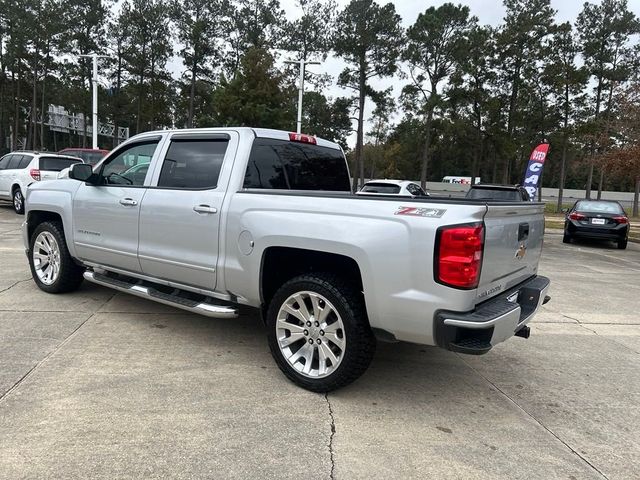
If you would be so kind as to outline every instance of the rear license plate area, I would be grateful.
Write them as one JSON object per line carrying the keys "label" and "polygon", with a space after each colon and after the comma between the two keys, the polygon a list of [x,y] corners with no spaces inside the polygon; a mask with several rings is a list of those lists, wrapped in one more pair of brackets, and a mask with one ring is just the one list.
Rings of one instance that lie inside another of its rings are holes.
{"label": "rear license plate area", "polygon": [[591,222],[593,225],[604,225],[606,222],[607,221],[603,218],[593,218],[592,217]]}

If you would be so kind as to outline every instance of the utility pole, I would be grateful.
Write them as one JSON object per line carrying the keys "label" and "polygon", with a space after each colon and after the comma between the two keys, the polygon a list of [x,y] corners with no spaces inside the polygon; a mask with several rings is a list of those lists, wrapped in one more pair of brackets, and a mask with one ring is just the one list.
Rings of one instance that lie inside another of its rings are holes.
{"label": "utility pole", "polygon": [[297,61],[286,61],[283,63],[294,64],[299,64],[299,70],[300,74],[298,90],[299,90],[298,106],[297,119],[297,133],[301,133],[302,117],[302,107],[303,101],[304,85],[305,71],[306,65],[320,65],[320,62],[307,61],[303,59]]}
{"label": "utility pole", "polygon": [[79,55],[79,57],[92,58],[93,62],[92,89],[92,149],[98,149],[98,58],[107,58],[107,56],[94,53],[93,54]]}

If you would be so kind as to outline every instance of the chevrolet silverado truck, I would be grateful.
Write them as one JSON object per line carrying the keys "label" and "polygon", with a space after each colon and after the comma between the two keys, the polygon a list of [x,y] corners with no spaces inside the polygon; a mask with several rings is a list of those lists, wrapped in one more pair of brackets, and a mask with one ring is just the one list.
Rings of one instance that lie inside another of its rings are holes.
{"label": "chevrolet silverado truck", "polygon": [[46,293],[75,291],[83,280],[210,317],[231,319],[238,315],[240,305],[258,308],[267,329],[268,345],[279,368],[294,383],[312,391],[325,392],[347,385],[364,373],[372,360],[377,340],[414,342],[469,354],[481,354],[514,335],[529,337],[528,323],[548,297],[549,280],[537,274],[544,232],[543,204],[429,197],[415,198],[353,194],[348,166],[340,145],[316,137],[273,130],[243,127],[161,131],[139,134],[119,146],[96,165],[72,164],[68,178],[35,183],[27,191],[23,237],[34,282]]}

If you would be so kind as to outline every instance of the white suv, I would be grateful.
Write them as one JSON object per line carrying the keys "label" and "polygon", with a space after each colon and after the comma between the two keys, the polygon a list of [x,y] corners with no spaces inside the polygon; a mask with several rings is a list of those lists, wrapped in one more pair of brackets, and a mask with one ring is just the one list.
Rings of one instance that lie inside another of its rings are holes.
{"label": "white suv", "polygon": [[12,201],[16,213],[24,214],[24,194],[28,186],[36,181],[56,179],[59,172],[75,163],[83,163],[81,159],[75,157],[30,151],[15,151],[0,158],[0,199]]}

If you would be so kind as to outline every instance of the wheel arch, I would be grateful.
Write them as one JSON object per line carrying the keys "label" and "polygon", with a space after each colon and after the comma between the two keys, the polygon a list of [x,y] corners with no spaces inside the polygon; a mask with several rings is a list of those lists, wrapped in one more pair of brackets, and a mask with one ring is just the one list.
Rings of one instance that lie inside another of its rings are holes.
{"label": "wheel arch", "polygon": [[291,247],[272,246],[265,249],[262,256],[260,268],[260,297],[263,313],[269,302],[279,287],[292,278],[306,273],[317,272],[333,273],[340,276],[353,283],[360,292],[364,290],[361,270],[356,260],[348,256],[329,252]]}

